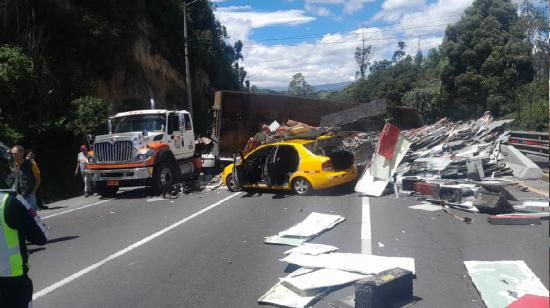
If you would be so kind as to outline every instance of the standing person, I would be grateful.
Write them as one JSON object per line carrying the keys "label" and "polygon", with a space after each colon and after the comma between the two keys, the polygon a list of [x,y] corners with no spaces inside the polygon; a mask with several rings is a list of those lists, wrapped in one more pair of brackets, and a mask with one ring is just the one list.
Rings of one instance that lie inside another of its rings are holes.
{"label": "standing person", "polygon": [[79,155],[78,153],[76,167],[74,175],[77,177],[79,170],[81,174],[84,182],[84,191],[85,195],[83,196],[87,197],[92,194],[91,178],[91,174],[84,172],[87,170],[88,160],[88,150],[86,145],[81,145]]}
{"label": "standing person", "polygon": [[14,191],[9,189],[17,177],[17,169],[7,147],[0,143],[0,260],[0,307],[21,308],[27,308],[32,306],[33,284],[28,275],[29,268],[28,261],[27,241],[37,245],[45,245],[47,241],[47,228],[22,197]]}
{"label": "standing person", "polygon": [[[28,151],[26,157],[26,159],[31,161],[33,174],[35,178],[40,177],[41,179],[40,170],[35,160],[35,155],[33,151]],[[45,205],[44,205],[41,193],[41,191],[40,186],[37,191],[36,196],[37,207],[40,209],[48,209],[49,207]]]}
{"label": "standing person", "polygon": [[40,173],[35,174],[33,171],[33,166],[31,161],[25,158],[25,150],[23,146],[19,145],[12,146],[11,152],[15,159],[16,166],[18,170],[16,174],[15,181],[12,188],[27,201],[33,210],[37,211],[36,193],[41,183]]}

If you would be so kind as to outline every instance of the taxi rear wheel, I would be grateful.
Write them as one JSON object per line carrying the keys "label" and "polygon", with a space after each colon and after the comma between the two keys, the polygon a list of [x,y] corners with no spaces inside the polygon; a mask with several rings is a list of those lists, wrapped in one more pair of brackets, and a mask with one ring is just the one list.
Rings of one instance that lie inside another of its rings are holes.
{"label": "taxi rear wheel", "polygon": [[292,190],[298,195],[307,195],[313,190],[311,185],[309,181],[304,178],[301,177],[294,179],[292,183]]}

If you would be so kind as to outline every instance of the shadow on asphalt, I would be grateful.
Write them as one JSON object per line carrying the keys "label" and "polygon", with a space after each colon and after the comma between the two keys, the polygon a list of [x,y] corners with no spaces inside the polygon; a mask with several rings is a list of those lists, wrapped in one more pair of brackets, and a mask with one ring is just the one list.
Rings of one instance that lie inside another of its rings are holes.
{"label": "shadow on asphalt", "polygon": [[65,237],[61,237],[53,239],[48,240],[48,244],[59,242],[61,242],[75,239],[79,237],[80,236],[63,236]]}
{"label": "shadow on asphalt", "polygon": [[[241,198],[260,197],[265,193],[266,194],[272,195],[272,199],[283,199],[295,195],[294,193],[287,191],[274,190],[264,189],[245,189],[246,194],[242,195]],[[355,193],[354,190],[354,185],[348,184],[344,185],[327,189],[314,191],[309,196],[342,196],[351,194]]]}
{"label": "shadow on asphalt", "polygon": [[51,210],[60,209],[67,208],[67,206],[50,206],[46,209],[42,209],[45,210]]}
{"label": "shadow on asphalt", "polygon": [[34,248],[28,249],[28,251],[29,255],[34,253],[47,249],[44,247],[36,247],[38,248]]}

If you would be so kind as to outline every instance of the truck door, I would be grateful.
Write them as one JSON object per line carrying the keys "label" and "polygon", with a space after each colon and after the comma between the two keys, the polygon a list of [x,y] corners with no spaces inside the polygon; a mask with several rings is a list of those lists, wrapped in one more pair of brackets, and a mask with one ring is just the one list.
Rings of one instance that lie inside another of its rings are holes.
{"label": "truck door", "polygon": [[181,130],[183,138],[182,142],[183,152],[185,157],[189,157],[193,156],[195,149],[195,137],[193,129],[193,124],[190,115],[187,113],[179,113],[181,122]]}
{"label": "truck door", "polygon": [[177,160],[185,158],[185,153],[184,149],[182,145],[183,135],[180,129],[180,122],[178,114],[174,112],[170,112],[168,116],[168,128],[167,133],[169,138],[168,143],[172,152]]}

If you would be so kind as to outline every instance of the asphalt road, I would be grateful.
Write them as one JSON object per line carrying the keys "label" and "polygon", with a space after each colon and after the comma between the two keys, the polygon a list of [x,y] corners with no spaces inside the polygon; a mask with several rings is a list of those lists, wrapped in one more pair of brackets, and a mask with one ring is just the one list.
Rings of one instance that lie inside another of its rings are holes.
{"label": "asphalt road", "polygon": [[[34,282],[35,307],[256,307],[258,298],[270,288],[291,269],[278,260],[289,247],[263,244],[264,236],[273,235],[299,222],[313,211],[345,216],[346,221],[311,241],[338,246],[341,252],[359,253],[367,248],[361,237],[364,198],[346,190],[337,190],[306,197],[275,194],[271,192],[234,194],[224,190],[183,195],[173,200],[150,200],[142,188],[121,193],[113,200],[101,200],[96,197],[70,199],[51,205],[54,209],[39,212],[50,228],[50,243],[44,247],[31,246],[30,275]],[[483,307],[480,297],[470,280],[462,261],[467,260],[524,260],[548,288],[548,221],[539,226],[493,226],[486,223],[484,215],[456,211],[458,215],[474,218],[473,224],[465,224],[442,212],[428,212],[406,208],[416,203],[414,198],[369,198],[370,222],[372,233],[372,253],[381,255],[414,257],[418,276],[414,283],[414,291],[417,301],[408,305],[414,307]],[[315,307],[348,307],[341,302],[353,294],[353,286],[347,286],[331,293],[316,303]]]}

